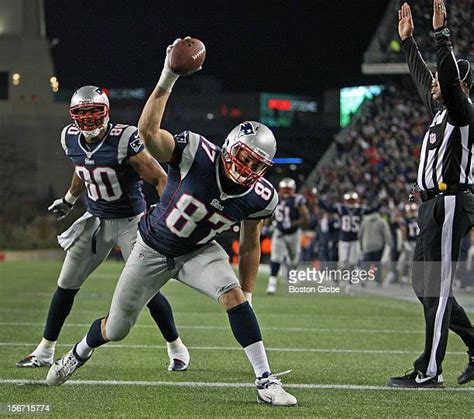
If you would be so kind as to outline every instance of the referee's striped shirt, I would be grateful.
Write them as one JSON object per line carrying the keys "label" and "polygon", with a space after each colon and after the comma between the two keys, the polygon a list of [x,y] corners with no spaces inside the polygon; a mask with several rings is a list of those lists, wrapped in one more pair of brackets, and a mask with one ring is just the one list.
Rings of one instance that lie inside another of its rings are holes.
{"label": "referee's striped shirt", "polygon": [[459,67],[450,45],[437,44],[438,67],[443,66],[439,81],[443,100],[442,104],[437,102],[432,98],[431,89],[433,76],[422,57],[413,38],[403,39],[403,46],[407,59],[409,70],[422,100],[434,117],[432,122],[423,139],[417,176],[417,183],[420,190],[437,189],[442,182],[448,186],[461,185],[471,186],[474,182],[473,174],[474,164],[474,107],[471,99],[467,97],[461,88],[459,80],[465,80],[471,68],[463,69],[464,74],[460,74]]}
{"label": "referee's striped shirt", "polygon": [[[461,185],[459,184],[471,185],[474,183],[473,174],[474,161],[473,156],[474,152],[473,148],[474,144],[473,139],[473,127],[469,125],[461,126],[456,126],[448,122],[448,113],[447,109],[442,109],[437,112],[429,128],[424,137],[420,157],[417,179],[418,186],[422,190],[437,188],[439,184],[444,183],[448,185]],[[468,102],[472,105],[471,100]]]}

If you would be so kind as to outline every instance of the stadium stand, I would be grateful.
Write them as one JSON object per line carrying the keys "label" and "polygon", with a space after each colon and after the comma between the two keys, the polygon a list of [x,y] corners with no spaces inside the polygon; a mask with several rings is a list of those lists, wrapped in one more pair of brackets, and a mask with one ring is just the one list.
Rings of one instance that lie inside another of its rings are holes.
{"label": "stadium stand", "polygon": [[335,155],[325,163],[321,164],[311,186],[317,188],[319,194],[327,195],[331,198],[337,200],[347,191],[354,190],[367,199],[390,199],[393,205],[397,205],[404,201],[416,177],[417,161],[425,126],[429,118],[417,97],[407,90],[402,90],[393,83],[384,89],[382,93],[373,100],[365,103],[351,125],[339,135],[330,153]]}
{"label": "stadium stand", "polygon": [[[400,43],[397,30],[398,9],[401,2],[397,0],[393,0],[388,7],[384,18],[365,55],[365,62],[404,62],[404,55]],[[474,27],[474,0],[450,0],[446,5],[449,18],[449,26],[452,31],[452,37],[454,41],[454,51],[456,56],[468,58],[472,61],[474,57],[474,42],[471,37]],[[415,38],[427,62],[435,62],[434,45],[432,39],[432,24],[431,19],[432,0],[419,0],[410,3],[415,24]]]}

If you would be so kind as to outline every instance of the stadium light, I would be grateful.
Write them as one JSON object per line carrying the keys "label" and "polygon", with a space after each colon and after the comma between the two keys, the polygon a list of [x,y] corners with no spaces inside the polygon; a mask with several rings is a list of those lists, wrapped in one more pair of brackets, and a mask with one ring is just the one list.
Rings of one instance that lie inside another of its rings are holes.
{"label": "stadium light", "polygon": [[50,79],[50,84],[51,88],[54,93],[58,92],[59,88],[59,82],[56,76],[51,76]]}
{"label": "stadium light", "polygon": [[12,84],[16,86],[20,84],[21,78],[20,74],[19,73],[16,73],[12,74]]}

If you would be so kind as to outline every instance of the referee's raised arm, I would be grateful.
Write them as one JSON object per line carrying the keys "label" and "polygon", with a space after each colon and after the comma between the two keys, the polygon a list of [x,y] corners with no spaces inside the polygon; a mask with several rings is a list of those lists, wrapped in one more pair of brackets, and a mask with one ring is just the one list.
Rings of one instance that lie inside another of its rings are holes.
{"label": "referee's raised arm", "polygon": [[472,82],[470,64],[468,60],[456,60],[453,51],[449,28],[446,27],[446,13],[443,2],[440,2],[441,7],[437,7],[436,2],[433,14],[433,23],[434,35],[436,46],[438,77],[443,101],[448,111],[448,121],[455,126],[467,126],[474,121],[474,111],[472,103],[469,97],[469,92]]}
{"label": "referee's raised arm", "polygon": [[425,105],[434,116],[438,107],[431,94],[431,89],[433,77],[424,60],[413,37],[414,29],[414,24],[410,7],[407,3],[404,3],[399,10],[399,21],[398,26],[399,34],[411,76],[417,88],[419,94]]}

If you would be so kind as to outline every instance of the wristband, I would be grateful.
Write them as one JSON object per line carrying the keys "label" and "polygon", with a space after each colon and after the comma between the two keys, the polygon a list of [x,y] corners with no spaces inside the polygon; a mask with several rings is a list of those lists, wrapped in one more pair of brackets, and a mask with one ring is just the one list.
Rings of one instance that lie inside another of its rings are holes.
{"label": "wristband", "polygon": [[64,199],[65,202],[71,206],[73,206],[77,200],[79,198],[71,194],[69,190],[68,190],[63,199]]}
{"label": "wristband", "polygon": [[449,41],[450,39],[450,30],[445,26],[443,26],[435,31],[434,34],[434,38],[437,43],[439,43],[445,41]]}
{"label": "wristband", "polygon": [[165,68],[162,72],[160,76],[160,78],[157,84],[158,86],[159,87],[169,92],[171,92],[173,87],[179,76],[170,71]]}

